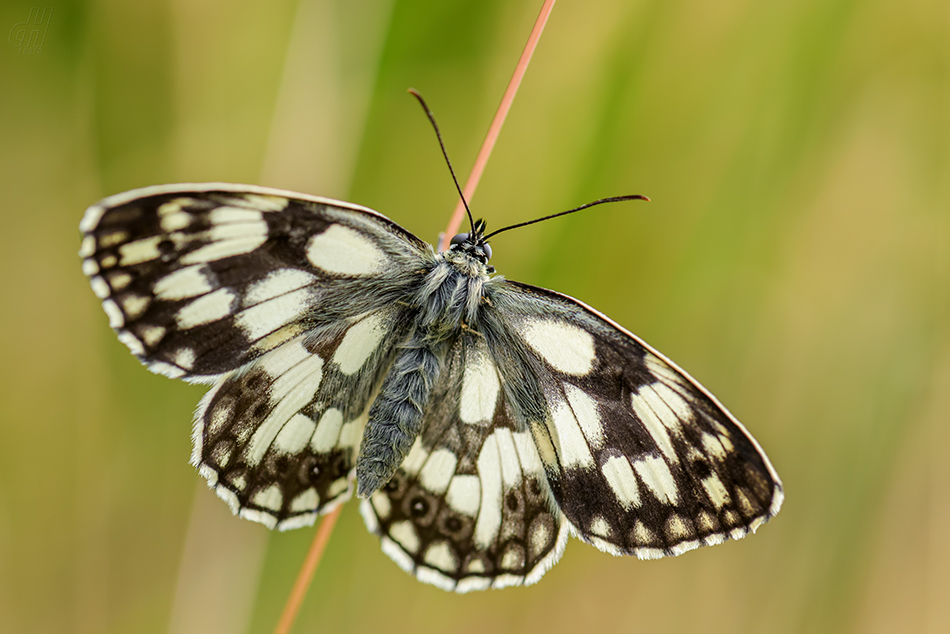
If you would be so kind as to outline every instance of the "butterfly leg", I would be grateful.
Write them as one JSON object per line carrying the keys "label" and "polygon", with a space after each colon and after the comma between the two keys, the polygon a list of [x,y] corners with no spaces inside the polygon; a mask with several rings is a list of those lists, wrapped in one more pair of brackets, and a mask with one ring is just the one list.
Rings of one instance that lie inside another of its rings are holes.
{"label": "butterfly leg", "polygon": [[441,369],[440,357],[423,335],[415,333],[398,351],[392,367],[382,385],[378,396],[371,408],[357,462],[357,495],[362,498],[367,498],[388,482],[407,455],[421,430],[423,417],[430,398],[432,386],[436,383]]}

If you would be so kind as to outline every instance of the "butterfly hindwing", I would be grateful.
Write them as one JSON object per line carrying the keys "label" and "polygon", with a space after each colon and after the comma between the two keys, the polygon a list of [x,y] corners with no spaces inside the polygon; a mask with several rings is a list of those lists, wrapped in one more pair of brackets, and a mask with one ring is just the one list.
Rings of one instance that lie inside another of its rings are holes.
{"label": "butterfly hindwing", "polygon": [[378,213],[352,204],[265,188],[214,183],[151,187],[111,197],[89,208],[81,225],[83,269],[120,339],[154,372],[207,383],[308,330],[328,326],[378,308],[399,297],[431,253],[430,247]]}
{"label": "butterfly hindwing", "polygon": [[569,530],[553,503],[542,464],[529,431],[515,421],[501,385],[500,375],[482,337],[468,332],[458,339],[449,353],[434,391],[420,437],[390,482],[363,503],[362,510],[368,526],[382,538],[384,551],[402,567],[427,582],[458,592],[533,583],[561,557]]}
{"label": "butterfly hindwing", "polygon": [[352,492],[352,474],[371,399],[395,355],[396,343],[406,337],[406,321],[400,309],[391,306],[355,318],[344,327],[318,329],[296,337],[276,347],[238,371],[227,374],[204,398],[195,420],[192,461],[235,513],[282,530],[313,523],[316,517],[349,498]]}
{"label": "butterfly hindwing", "polygon": [[688,375],[631,334],[575,299],[527,285],[510,282],[491,300],[504,311],[504,323],[517,334],[498,341],[499,324],[487,330],[496,339],[492,351],[508,359],[501,372],[520,366],[533,376],[543,392],[543,413],[527,417],[557,504],[579,537],[608,552],[650,558],[680,554],[696,547],[742,537],[778,512],[783,496],[780,480],[758,445],[733,416]]}

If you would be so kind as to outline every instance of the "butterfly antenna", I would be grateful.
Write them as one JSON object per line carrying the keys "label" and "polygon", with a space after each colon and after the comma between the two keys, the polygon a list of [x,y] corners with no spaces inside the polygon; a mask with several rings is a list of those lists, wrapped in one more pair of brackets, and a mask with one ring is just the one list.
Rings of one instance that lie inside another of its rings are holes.
{"label": "butterfly antenna", "polygon": [[465,207],[473,234],[475,230],[475,224],[470,210],[468,205],[453,169],[438,126],[433,114],[421,94],[413,88],[409,88],[408,92],[414,96],[418,100],[426,114],[432,125],[436,134],[438,141],[454,183],[461,199]]}
{"label": "butterfly antenna", "polygon": [[648,197],[641,195],[625,195],[600,199],[572,209],[536,219],[508,226],[497,230],[485,236],[485,240],[500,233],[510,230],[541,222],[547,220],[561,216],[577,212],[584,209],[606,203],[619,202],[633,200],[639,200],[650,201]]}

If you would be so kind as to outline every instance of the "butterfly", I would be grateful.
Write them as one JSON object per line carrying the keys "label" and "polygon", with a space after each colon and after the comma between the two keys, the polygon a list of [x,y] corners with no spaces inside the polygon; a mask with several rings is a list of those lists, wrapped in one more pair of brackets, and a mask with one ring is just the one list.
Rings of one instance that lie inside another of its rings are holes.
{"label": "butterfly", "polygon": [[263,187],[212,183],[147,187],[109,197],[90,207],[82,221],[82,266],[118,338],[154,373],[213,386],[201,401],[194,423],[192,463],[237,515],[282,530],[306,526],[356,493],[368,528],[380,537],[384,553],[420,580],[457,592],[535,583],[559,559],[571,534],[609,553],[653,559],[744,537],[778,512],[784,496],[780,479],[755,439],[706,389],[656,350],[597,311],[570,297],[494,275],[484,222],[478,221],[441,253],[379,213],[355,204]]}

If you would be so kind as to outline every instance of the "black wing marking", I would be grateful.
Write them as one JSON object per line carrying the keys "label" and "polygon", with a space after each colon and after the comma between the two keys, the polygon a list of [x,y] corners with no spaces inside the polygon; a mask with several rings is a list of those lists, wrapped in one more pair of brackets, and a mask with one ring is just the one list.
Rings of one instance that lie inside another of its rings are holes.
{"label": "black wing marking", "polygon": [[376,212],[352,204],[277,190],[243,185],[212,183],[149,187],[110,197],[89,208],[80,226],[84,234],[82,249],[83,269],[121,341],[155,373],[209,383],[304,332],[338,323],[394,302],[417,279],[432,254],[431,247]]}
{"label": "black wing marking", "polygon": [[650,558],[677,555],[700,546],[743,537],[779,512],[783,498],[782,484],[761,448],[743,426],[711,395],[691,377],[645,343],[595,311],[570,297],[527,285],[508,282],[489,298],[496,310],[486,311],[486,338],[507,385],[538,385],[537,390],[518,396],[543,460],[554,499],[578,536],[607,552]]}
{"label": "black wing marking", "polygon": [[569,530],[552,500],[541,462],[529,432],[515,421],[500,385],[500,376],[481,337],[467,332],[460,337],[449,353],[426,414],[421,435],[391,481],[361,505],[368,528],[381,537],[383,550],[399,565],[423,581],[456,592],[534,583],[561,557]]}

